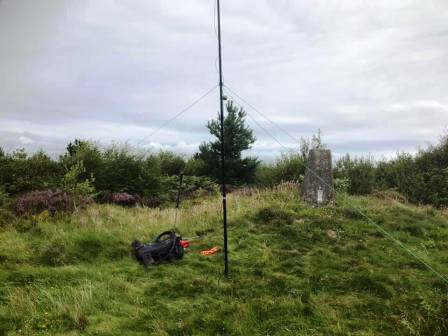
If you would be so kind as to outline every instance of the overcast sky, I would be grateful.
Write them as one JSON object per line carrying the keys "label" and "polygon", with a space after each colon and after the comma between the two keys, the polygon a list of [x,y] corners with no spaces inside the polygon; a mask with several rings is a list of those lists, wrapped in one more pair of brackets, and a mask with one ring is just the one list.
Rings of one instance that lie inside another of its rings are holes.
{"label": "overcast sky", "polygon": [[[171,149],[192,154],[201,141],[209,139],[205,121],[216,116],[218,109],[218,90],[214,92],[157,134],[143,142],[141,140],[216,84],[218,79],[216,67],[217,43],[214,27],[214,0],[34,0],[0,0],[0,145],[8,150],[23,147],[31,151],[41,148],[53,154],[62,153],[67,142],[75,138],[98,140],[104,143],[127,141],[140,146]],[[347,152],[355,154],[370,153],[377,157],[392,155],[398,151],[413,151],[429,142],[436,142],[448,125],[448,0],[308,1],[282,0],[222,0],[223,67],[225,84],[295,137],[309,137],[320,127],[324,141],[336,156]],[[258,140],[251,152],[267,159],[277,156],[282,148],[249,119]],[[297,143],[267,122],[245,105],[247,111],[288,148],[297,147]]]}

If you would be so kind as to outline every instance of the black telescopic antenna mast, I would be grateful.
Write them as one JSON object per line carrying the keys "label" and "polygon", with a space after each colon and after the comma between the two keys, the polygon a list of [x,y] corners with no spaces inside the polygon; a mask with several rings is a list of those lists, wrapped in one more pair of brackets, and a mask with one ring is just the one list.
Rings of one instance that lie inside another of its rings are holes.
{"label": "black telescopic antenna mast", "polygon": [[224,132],[224,103],[223,90],[222,67],[221,38],[220,6],[220,0],[217,0],[218,34],[219,63],[219,77],[220,99],[220,121],[221,151],[221,181],[222,195],[223,217],[224,241],[224,271],[226,278],[229,274],[228,263],[228,250],[227,227],[227,214],[226,197],[225,174],[225,155]]}

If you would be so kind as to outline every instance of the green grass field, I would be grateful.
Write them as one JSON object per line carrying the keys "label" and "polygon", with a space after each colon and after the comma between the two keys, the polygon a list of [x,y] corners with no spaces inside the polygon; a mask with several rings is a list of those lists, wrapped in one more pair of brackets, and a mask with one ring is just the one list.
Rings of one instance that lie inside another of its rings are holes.
{"label": "green grass field", "polygon": [[27,219],[22,219],[0,229],[0,335],[329,335],[448,335],[448,285],[379,232],[347,204],[352,202],[441,273],[448,274],[448,212],[425,207],[417,207],[389,199],[338,196],[336,205],[315,209],[300,202],[294,189],[285,187],[272,190],[229,195],[230,279],[223,278],[222,253],[203,258],[198,252],[203,249],[222,245],[220,198],[214,198],[185,202],[179,214],[177,230],[185,237],[195,237],[184,259],[179,262],[145,269],[134,260],[130,248],[133,238],[149,241],[159,232],[173,227],[174,209],[121,208],[109,205],[93,205],[73,215],[61,215],[51,218],[46,213]]}

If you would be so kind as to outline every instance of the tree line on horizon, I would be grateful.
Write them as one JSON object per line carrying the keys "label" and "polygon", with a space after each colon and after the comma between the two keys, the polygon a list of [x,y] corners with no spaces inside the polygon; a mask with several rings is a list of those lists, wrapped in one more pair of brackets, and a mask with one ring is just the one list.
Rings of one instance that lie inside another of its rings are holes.
{"label": "tree line on horizon", "polygon": [[[52,158],[42,150],[30,156],[22,149],[7,154],[0,146],[0,195],[16,196],[30,191],[54,189],[59,188],[97,196],[109,192],[125,192],[148,198],[159,200],[156,204],[169,200],[177,186],[177,176],[182,173],[185,175],[185,189],[192,191],[200,189],[216,190],[221,177],[220,156],[221,152],[220,131],[220,118],[209,121],[206,126],[215,139],[200,145],[197,153],[190,157],[167,151],[161,151],[157,153],[139,152],[128,146],[112,145],[106,148],[100,148],[96,143],[77,139],[67,145],[65,152],[56,159]],[[337,190],[357,195],[364,195],[379,191],[392,190],[401,193],[412,202],[433,205],[437,207],[448,207],[448,136],[444,135],[439,143],[421,150],[416,154],[400,153],[394,159],[375,161],[372,156],[354,157],[347,155],[337,160],[334,166],[335,186]],[[225,138],[226,174],[225,183],[234,186],[247,186],[270,187],[283,182],[292,181],[301,182],[305,171],[309,149],[323,147],[320,131],[310,140],[300,139],[297,150],[289,153],[282,153],[274,163],[263,163],[256,157],[244,157],[243,152],[251,147],[256,139],[252,130],[246,125],[246,112],[241,108],[237,108],[230,100],[226,107],[227,112],[224,121]]]}

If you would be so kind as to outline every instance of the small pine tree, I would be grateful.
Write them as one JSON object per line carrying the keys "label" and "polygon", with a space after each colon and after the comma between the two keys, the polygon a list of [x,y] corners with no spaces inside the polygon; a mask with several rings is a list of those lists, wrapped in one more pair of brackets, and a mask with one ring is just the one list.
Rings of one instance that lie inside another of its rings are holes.
{"label": "small pine tree", "polygon": [[[252,181],[259,163],[258,159],[249,157],[242,158],[242,151],[252,148],[250,147],[256,140],[251,129],[246,124],[246,114],[243,108],[237,108],[230,100],[226,106],[227,113],[224,119],[224,153],[226,160],[225,166],[226,174],[226,183],[239,184],[250,182]],[[203,161],[208,175],[217,180],[221,180],[221,122],[219,116],[215,119],[207,122],[207,127],[216,140],[206,143],[200,145],[198,154],[196,154],[196,158]]]}

